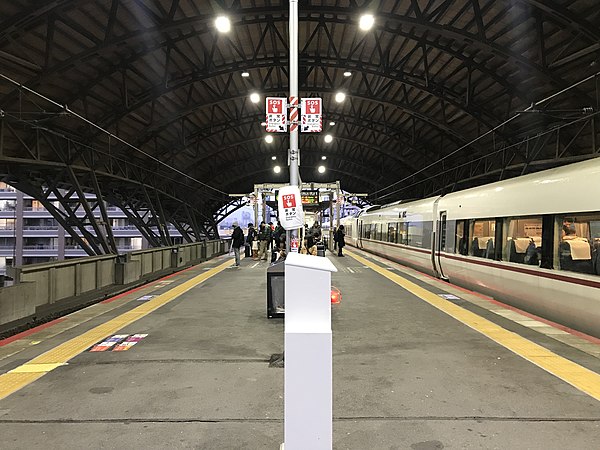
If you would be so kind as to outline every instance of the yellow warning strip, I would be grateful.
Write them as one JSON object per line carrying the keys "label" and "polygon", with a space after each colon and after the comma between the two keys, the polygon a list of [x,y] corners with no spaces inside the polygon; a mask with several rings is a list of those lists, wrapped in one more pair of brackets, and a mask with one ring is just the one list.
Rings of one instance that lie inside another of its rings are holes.
{"label": "yellow warning strip", "polygon": [[224,270],[233,263],[230,260],[197,276],[133,309],[66,342],[50,350],[5,374],[0,375],[0,400],[26,386],[56,368],[65,365],[71,359],[84,351],[93,345],[128,325],[147,315],[178,297],[208,279]]}
{"label": "yellow warning strip", "polygon": [[600,401],[600,375],[552,352],[547,349],[503,328],[492,322],[458,306],[390,271],[383,268],[352,252],[345,252],[360,263],[369,267],[431,305],[440,310],[520,356],[575,387],[581,391]]}

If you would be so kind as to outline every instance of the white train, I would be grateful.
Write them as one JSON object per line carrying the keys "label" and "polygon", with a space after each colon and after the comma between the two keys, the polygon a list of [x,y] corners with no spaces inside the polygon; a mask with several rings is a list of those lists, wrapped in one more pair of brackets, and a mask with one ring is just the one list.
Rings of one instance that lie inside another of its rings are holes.
{"label": "white train", "polygon": [[399,262],[456,284],[485,294],[516,307],[591,335],[600,337],[600,158],[590,160],[445,195],[416,201],[371,207],[343,220],[348,244]]}

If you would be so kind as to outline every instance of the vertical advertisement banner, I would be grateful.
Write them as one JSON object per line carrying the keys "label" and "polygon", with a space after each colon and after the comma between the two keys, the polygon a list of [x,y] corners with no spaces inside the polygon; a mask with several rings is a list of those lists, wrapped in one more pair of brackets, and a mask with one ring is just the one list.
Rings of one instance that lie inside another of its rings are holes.
{"label": "vertical advertisement banner", "polygon": [[278,206],[278,218],[285,230],[289,230],[301,228],[304,224],[304,217],[302,205],[302,201],[300,191],[297,186],[285,186],[279,189]]}
{"label": "vertical advertisement banner", "polygon": [[284,97],[266,97],[266,132],[287,132],[287,99]]}

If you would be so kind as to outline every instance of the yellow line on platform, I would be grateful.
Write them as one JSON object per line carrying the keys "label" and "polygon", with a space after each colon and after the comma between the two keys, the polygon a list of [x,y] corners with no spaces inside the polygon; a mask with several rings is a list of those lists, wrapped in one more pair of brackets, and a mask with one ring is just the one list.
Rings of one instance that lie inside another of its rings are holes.
{"label": "yellow line on platform", "polygon": [[233,261],[229,260],[181,284],[139,306],[96,327],[44,353],[7,373],[0,375],[0,400],[26,386],[56,368],[65,365],[71,359],[102,340],[128,325],[149,314],[222,271],[231,265]]}
{"label": "yellow line on platform", "polygon": [[405,289],[419,298],[511,351],[594,398],[600,401],[600,375],[550,351],[545,348],[501,327],[496,324],[444,299],[408,280],[350,251],[346,251],[347,254],[362,264],[367,266]]}

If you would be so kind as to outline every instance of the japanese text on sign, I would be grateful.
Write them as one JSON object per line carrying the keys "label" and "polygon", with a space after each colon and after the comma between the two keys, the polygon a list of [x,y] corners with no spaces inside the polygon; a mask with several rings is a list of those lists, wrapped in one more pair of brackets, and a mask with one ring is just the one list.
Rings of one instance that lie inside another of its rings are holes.
{"label": "japanese text on sign", "polygon": [[322,98],[308,98],[306,99],[302,99],[301,106],[301,132],[322,132]]}
{"label": "japanese text on sign", "polygon": [[275,97],[267,97],[266,102],[266,109],[267,113],[266,118],[266,132],[287,132],[287,100],[285,97],[281,98]]}

